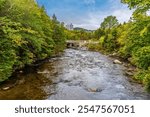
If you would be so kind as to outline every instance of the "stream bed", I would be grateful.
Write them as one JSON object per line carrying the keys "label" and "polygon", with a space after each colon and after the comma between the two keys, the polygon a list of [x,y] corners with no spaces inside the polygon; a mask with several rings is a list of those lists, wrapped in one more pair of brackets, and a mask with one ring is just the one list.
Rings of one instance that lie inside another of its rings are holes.
{"label": "stream bed", "polygon": [[[41,65],[36,68],[36,70],[31,70],[27,73],[18,73],[15,77],[11,82],[2,84],[0,92],[0,99],[11,100],[34,100],[38,99],[43,100],[145,100],[150,99],[150,95],[144,91],[144,88],[139,84],[129,82],[129,78],[124,75],[125,67],[122,65],[114,64],[112,59],[108,57],[97,52],[93,52],[85,50],[66,49],[63,55],[60,57],[53,58]],[[15,86],[7,90],[2,90],[3,87],[6,87],[15,82]]]}

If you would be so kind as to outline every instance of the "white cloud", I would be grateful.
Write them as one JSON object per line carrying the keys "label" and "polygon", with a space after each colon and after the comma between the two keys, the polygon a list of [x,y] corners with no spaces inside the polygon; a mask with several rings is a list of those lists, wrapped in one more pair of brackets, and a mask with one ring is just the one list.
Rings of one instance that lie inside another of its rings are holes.
{"label": "white cloud", "polygon": [[119,22],[121,23],[129,21],[131,16],[132,16],[133,11],[131,11],[127,9],[116,9],[112,11],[104,11],[106,12],[99,11],[95,12],[91,12],[85,16],[82,16],[80,19],[80,20],[74,22],[74,25],[77,27],[82,27],[87,29],[91,29],[94,30],[100,27],[100,25],[106,17],[111,15],[116,16]]}
{"label": "white cloud", "polygon": [[129,10],[129,7],[128,9],[127,5],[120,4],[120,0],[109,0],[110,5],[109,9],[105,10],[101,11],[103,10],[92,11],[87,14],[88,15],[83,15],[81,19],[83,20],[78,21],[78,23],[75,22],[75,24],[74,22],[75,26],[84,27],[82,28],[92,29],[94,30],[100,27],[100,25],[104,19],[105,18],[108,16],[112,15],[117,17],[117,18],[120,24],[121,23],[126,22],[130,20],[130,17],[132,17],[133,10]]}
{"label": "white cloud", "polygon": [[120,9],[122,10],[117,10],[112,13],[112,15],[117,17],[118,21],[121,23],[128,21],[129,21],[130,17],[132,17],[132,15],[133,11],[124,9]]}
{"label": "white cloud", "polygon": [[[100,27],[100,25],[104,19],[105,18],[108,16],[112,15],[117,17],[117,18],[120,23],[127,22],[130,18],[132,15],[133,11],[129,10],[127,7],[127,5],[120,4],[120,0],[109,0],[109,5],[108,9],[103,10],[99,9],[94,10],[90,10],[81,15],[74,14],[74,12],[70,13],[69,12],[71,11],[64,11],[64,12],[69,15],[64,15],[66,16],[65,19],[63,17],[59,19],[62,19],[60,20],[66,23],[73,23],[75,27],[80,27],[85,28],[90,30],[94,30]],[[84,3],[88,5],[91,5],[96,3],[96,0],[84,0]],[[64,16],[63,14],[62,16]],[[91,9],[91,6],[90,7]]]}

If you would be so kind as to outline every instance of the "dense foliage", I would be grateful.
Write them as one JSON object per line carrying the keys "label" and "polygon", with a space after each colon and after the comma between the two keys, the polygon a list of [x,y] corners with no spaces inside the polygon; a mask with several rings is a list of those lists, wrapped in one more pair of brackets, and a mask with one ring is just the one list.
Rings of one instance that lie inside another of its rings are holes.
{"label": "dense foliage", "polygon": [[101,28],[104,29],[110,29],[117,26],[119,24],[117,18],[114,16],[108,16],[108,17],[104,19],[104,20],[101,24]]}
{"label": "dense foliage", "polygon": [[66,28],[65,32],[67,41],[68,40],[88,40],[92,38],[93,38],[94,34],[93,36],[93,31],[83,30],[85,29],[79,29],[75,28],[74,30],[67,30]]}
{"label": "dense foliage", "polygon": [[104,19],[105,20],[101,23],[101,27],[95,31],[95,38],[99,40],[100,47],[99,48],[99,49],[104,50],[109,52],[114,51],[115,51],[118,46],[116,38],[117,38],[117,27],[119,24],[117,18],[114,16],[108,16],[108,17]]}
{"label": "dense foliage", "polygon": [[46,13],[44,7],[39,7],[35,0],[0,0],[0,82],[1,82],[9,78],[14,70],[19,69],[36,61],[44,59],[60,52],[64,49],[65,45],[65,37],[64,28],[57,20],[57,18],[50,19],[49,17]]}
{"label": "dense foliage", "polygon": [[136,65],[139,69],[139,71],[136,75],[136,78],[141,80],[146,86],[147,90],[150,91],[150,17],[147,12],[150,10],[150,1],[148,0],[138,0],[134,1],[130,0],[122,0],[123,3],[125,3],[129,4],[129,7],[135,9],[135,11],[133,14],[133,24],[128,35],[128,40],[126,44],[126,49],[130,49],[129,57],[130,55],[131,57],[131,62]]}
{"label": "dense foliage", "polygon": [[97,30],[95,32],[95,36],[99,41],[99,45],[98,49],[101,49],[102,51],[109,52],[113,52],[118,53],[119,56],[123,58],[130,61],[131,63],[137,67],[138,71],[135,76],[135,78],[139,80],[145,84],[146,88],[150,91],[150,17],[148,13],[150,9],[150,1],[148,0],[121,0],[122,3],[128,4],[130,9],[135,9],[132,19],[127,23],[122,24],[118,24],[117,19],[116,20],[114,16],[109,16],[103,20],[105,21],[101,23],[101,27]]}

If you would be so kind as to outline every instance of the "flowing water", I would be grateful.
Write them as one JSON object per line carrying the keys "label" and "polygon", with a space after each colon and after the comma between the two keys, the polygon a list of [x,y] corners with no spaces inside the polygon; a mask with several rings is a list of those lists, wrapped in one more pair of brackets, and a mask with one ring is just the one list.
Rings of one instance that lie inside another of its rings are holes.
{"label": "flowing water", "polygon": [[[12,80],[10,84],[15,83],[15,85],[8,90],[4,91],[5,90],[0,90],[0,99],[34,99],[63,100],[71,100],[69,99],[78,100],[104,100],[102,99],[111,100],[132,100],[139,99],[137,100],[146,99],[150,99],[150,95],[148,93],[144,92],[144,88],[139,84],[129,82],[127,76],[124,75],[125,68],[121,65],[113,64],[113,61],[109,58],[97,52],[93,52],[81,50],[66,49],[64,55],[52,59],[36,68],[36,70],[31,71],[29,68],[30,73],[20,73],[16,75],[16,80]],[[1,85],[1,88],[6,87],[10,85],[9,83],[5,83]]]}

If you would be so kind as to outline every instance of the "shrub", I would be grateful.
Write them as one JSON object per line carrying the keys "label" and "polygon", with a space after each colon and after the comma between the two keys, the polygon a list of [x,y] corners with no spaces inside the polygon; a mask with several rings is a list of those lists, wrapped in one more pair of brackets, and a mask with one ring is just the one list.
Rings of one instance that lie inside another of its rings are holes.
{"label": "shrub", "polygon": [[143,47],[137,50],[137,52],[133,53],[132,60],[133,58],[132,62],[136,64],[135,65],[139,67],[140,68],[147,70],[150,65],[150,46],[145,46],[147,47]]}
{"label": "shrub", "polygon": [[150,68],[147,70],[141,70],[141,69],[135,74],[135,78],[140,81],[144,84],[145,88],[149,93],[150,91]]}
{"label": "shrub", "polygon": [[99,51],[101,49],[98,43],[97,44],[95,43],[91,43],[87,45],[88,49],[94,51]]}

